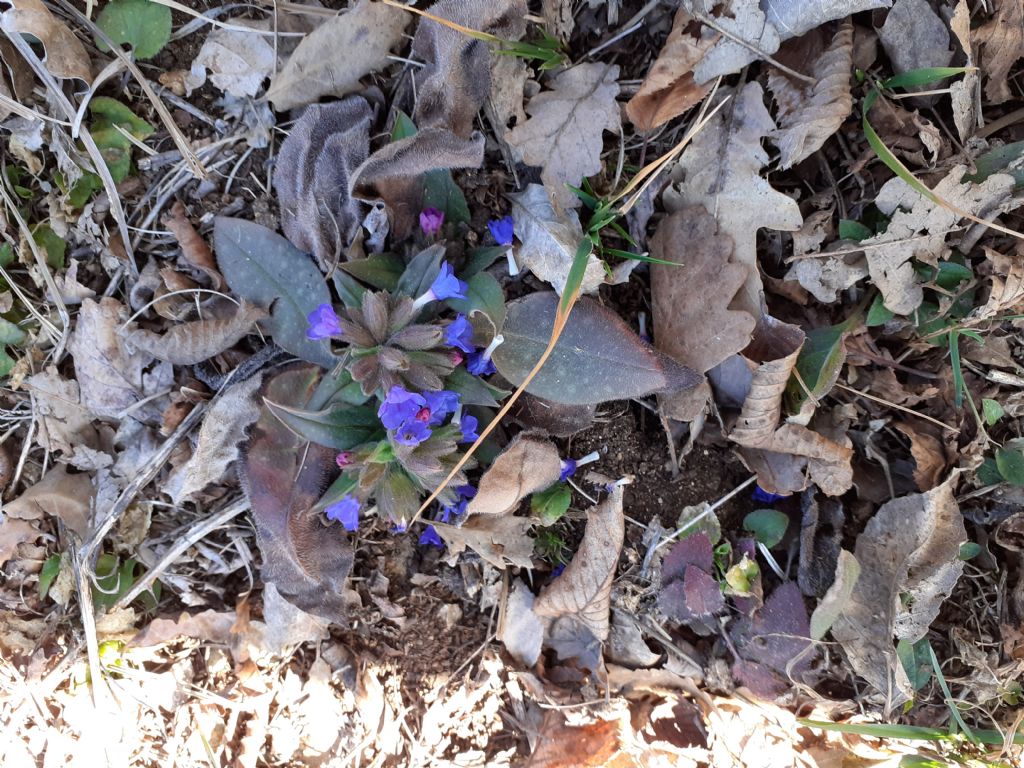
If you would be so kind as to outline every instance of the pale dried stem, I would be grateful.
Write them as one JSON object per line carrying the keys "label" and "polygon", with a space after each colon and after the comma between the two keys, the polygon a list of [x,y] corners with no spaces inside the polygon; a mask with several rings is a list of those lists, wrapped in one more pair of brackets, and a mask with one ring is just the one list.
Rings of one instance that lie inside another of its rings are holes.
{"label": "pale dried stem", "polygon": [[956,433],[960,430],[950,426],[930,416],[914,411],[911,409],[884,399],[844,385],[837,382],[834,386],[850,393],[878,403],[887,406],[930,422],[944,429]]}

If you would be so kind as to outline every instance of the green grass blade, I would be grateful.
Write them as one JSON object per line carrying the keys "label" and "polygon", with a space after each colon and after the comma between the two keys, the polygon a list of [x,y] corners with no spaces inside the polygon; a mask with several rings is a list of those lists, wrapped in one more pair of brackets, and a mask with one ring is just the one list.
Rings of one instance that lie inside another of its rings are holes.
{"label": "green grass blade", "polygon": [[837,723],[799,718],[798,721],[801,725],[824,730],[881,738],[924,741],[945,741],[950,739],[950,735],[943,730],[939,729],[883,723],[872,724],[864,723]]}
{"label": "green grass blade", "polygon": [[974,744],[981,744],[980,740],[964,721],[959,710],[956,706],[949,688],[946,682],[939,663],[933,649],[929,643],[928,650],[935,675],[943,694],[945,698],[945,702],[952,716],[961,729],[964,735]]}
{"label": "green grass blade", "polygon": [[580,289],[589,257],[593,251],[594,243],[586,236],[579,244],[571,266],[559,305],[559,314],[566,313]]}
{"label": "green grass blade", "polygon": [[947,78],[965,73],[975,68],[969,67],[932,67],[918,69],[899,74],[882,81],[882,86],[887,89],[918,87],[943,80]]}

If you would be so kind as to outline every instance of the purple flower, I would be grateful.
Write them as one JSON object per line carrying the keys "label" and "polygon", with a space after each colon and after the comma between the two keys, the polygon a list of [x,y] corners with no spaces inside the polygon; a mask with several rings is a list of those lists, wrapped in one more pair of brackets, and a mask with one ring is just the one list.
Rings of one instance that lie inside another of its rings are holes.
{"label": "purple flower", "polygon": [[458,314],[456,318],[445,329],[445,340],[448,345],[456,348],[466,353],[470,353],[474,352],[474,348],[472,344],[473,328],[464,314]]}
{"label": "purple flower", "polygon": [[500,219],[492,220],[488,221],[488,227],[497,244],[503,246],[508,246],[512,245],[514,232],[514,221],[512,216],[506,216]]}
{"label": "purple flower", "polygon": [[410,446],[416,446],[430,438],[432,432],[426,423],[414,418],[406,421],[399,427],[395,435],[395,442],[401,445]]}
{"label": "purple flower", "polygon": [[398,429],[406,421],[414,418],[421,408],[427,404],[423,396],[406,390],[399,385],[395,385],[389,390],[384,401],[380,406],[377,414],[386,429]]}
{"label": "purple flower", "polygon": [[343,469],[353,463],[354,460],[352,451],[342,451],[336,455],[336,463],[338,467]]}
{"label": "purple flower", "polygon": [[572,459],[566,459],[561,462],[561,471],[559,480],[563,482],[575,474],[578,465],[576,461]]}
{"label": "purple flower", "polygon": [[444,543],[434,527],[429,524],[419,538],[419,544],[422,545],[433,546],[444,549]]}
{"label": "purple flower", "polygon": [[462,498],[469,499],[474,498],[477,494],[477,488],[468,484],[456,487],[456,491]]}
{"label": "purple flower", "polygon": [[357,530],[359,521],[359,512],[360,506],[359,502],[353,495],[349,494],[337,502],[327,507],[325,511],[327,519],[341,523],[344,528],[351,532]]}
{"label": "purple flower", "polygon": [[442,506],[441,511],[435,519],[447,523],[453,515],[457,517],[462,515],[465,511],[469,500],[476,496],[477,492],[476,488],[467,484],[456,488],[456,491],[459,495],[459,500],[456,504]]}
{"label": "purple flower", "polygon": [[468,286],[465,282],[455,277],[453,267],[446,261],[441,264],[439,273],[432,283],[428,293],[432,295],[432,300],[459,299],[466,299]]}
{"label": "purple flower", "polygon": [[325,303],[309,314],[307,318],[310,327],[307,330],[306,335],[309,340],[316,340],[341,336],[343,332],[340,326],[340,321],[332,306]]}
{"label": "purple flower", "polygon": [[419,217],[419,223],[422,230],[427,236],[434,236],[441,228],[444,222],[445,216],[444,212],[432,207],[427,207],[420,212]]}
{"label": "purple flower", "polygon": [[455,411],[459,407],[460,394],[451,391],[441,390],[436,392],[429,391],[422,394],[426,401],[426,405],[429,410],[427,423],[431,426],[439,426],[447,416]]}
{"label": "purple flower", "polygon": [[461,438],[459,442],[463,443],[475,441],[479,436],[477,432],[478,424],[478,418],[468,414],[463,414],[460,420],[459,424],[462,434]]}
{"label": "purple flower", "polygon": [[752,499],[760,503],[770,504],[788,497],[784,494],[776,494],[763,490],[760,486],[756,486],[754,491],[752,494]]}
{"label": "purple flower", "polygon": [[407,523],[404,521],[399,521],[392,526],[389,530],[390,533],[394,535],[405,533],[407,529]]}
{"label": "purple flower", "polygon": [[491,361],[489,356],[485,356],[486,351],[470,353],[467,359],[467,368],[470,373],[476,376],[484,376],[492,374],[496,372],[496,368]]}

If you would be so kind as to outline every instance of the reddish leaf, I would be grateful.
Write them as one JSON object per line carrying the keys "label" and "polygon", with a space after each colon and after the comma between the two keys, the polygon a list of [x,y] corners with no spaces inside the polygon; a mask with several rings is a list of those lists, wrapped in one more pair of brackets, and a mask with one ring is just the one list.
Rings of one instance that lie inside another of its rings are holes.
{"label": "reddish leaf", "polygon": [[686,606],[694,615],[702,618],[716,614],[724,608],[724,600],[719,583],[706,572],[695,566],[691,565],[686,568],[683,584]]}
{"label": "reddish leaf", "polygon": [[662,583],[666,584],[683,578],[688,566],[695,566],[705,572],[711,572],[713,565],[713,552],[710,540],[706,533],[698,532],[692,534],[675,544],[663,560],[662,569]]}

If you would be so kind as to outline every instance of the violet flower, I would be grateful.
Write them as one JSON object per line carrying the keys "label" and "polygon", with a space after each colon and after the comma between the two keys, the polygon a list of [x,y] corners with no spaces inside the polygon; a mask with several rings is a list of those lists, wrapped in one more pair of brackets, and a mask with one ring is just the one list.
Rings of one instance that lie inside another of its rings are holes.
{"label": "violet flower", "polygon": [[783,494],[776,494],[763,490],[760,486],[756,486],[751,497],[756,502],[767,504],[771,504],[782,499],[787,498],[787,495]]}
{"label": "violet flower", "polygon": [[415,418],[411,418],[404,422],[397,430],[394,438],[396,443],[407,446],[416,446],[430,438],[432,431],[424,422]]}
{"label": "violet flower", "polygon": [[306,332],[307,339],[315,341],[333,337],[340,337],[343,333],[340,324],[340,320],[331,304],[323,303],[307,316],[309,327]]}
{"label": "violet flower", "polygon": [[599,452],[595,451],[587,455],[578,459],[566,459],[561,462],[561,471],[559,481],[565,482],[569,477],[573,476],[579,467],[599,460],[600,456]]}
{"label": "violet flower", "polygon": [[425,235],[432,237],[438,233],[443,225],[445,218],[444,212],[432,207],[427,207],[422,210],[419,215],[419,222],[421,229]]}
{"label": "violet flower", "polygon": [[494,351],[504,341],[503,336],[498,334],[491,342],[486,349],[481,352],[474,352],[469,355],[467,361],[467,368],[470,373],[476,376],[484,376],[495,372],[496,368],[491,361],[491,357]]}
{"label": "violet flower", "polygon": [[338,467],[343,469],[353,463],[354,459],[354,454],[350,451],[342,451],[337,454],[336,459],[336,463]]}
{"label": "violet flower", "polygon": [[407,391],[399,385],[395,385],[389,390],[384,401],[380,406],[377,414],[386,429],[398,429],[408,420],[412,419],[426,404],[425,398],[421,395]]}
{"label": "violet flower", "polygon": [[426,406],[429,410],[427,424],[431,426],[439,426],[448,415],[454,412],[459,406],[460,395],[455,392],[443,390],[426,392],[422,394],[426,402]]}
{"label": "violet flower", "polygon": [[450,264],[446,261],[441,264],[440,271],[428,290],[414,301],[413,310],[418,310],[431,301],[439,301],[449,299],[466,299],[468,287],[466,283],[455,276],[454,271]]}
{"label": "violet flower", "polygon": [[445,328],[445,341],[447,345],[454,347],[466,353],[470,353],[474,352],[474,348],[472,344],[473,328],[464,314],[458,314],[455,319]]}
{"label": "violet flower", "polygon": [[513,253],[514,220],[512,216],[506,216],[500,219],[488,221],[488,227],[491,233],[498,245],[506,247],[506,257],[508,262],[509,274],[515,277],[519,272],[519,268]]}
{"label": "violet flower", "polygon": [[478,427],[478,419],[472,415],[464,414],[460,419],[459,424],[461,431],[461,436],[460,443],[472,442],[479,438],[477,431]]}
{"label": "violet flower", "polygon": [[419,538],[419,545],[434,546],[443,549],[445,545],[443,541],[437,532],[433,525],[428,525]]}
{"label": "violet flower", "polygon": [[360,503],[353,495],[349,494],[336,503],[328,506],[325,510],[327,519],[338,522],[348,531],[353,532],[357,530],[359,521],[359,517]]}

